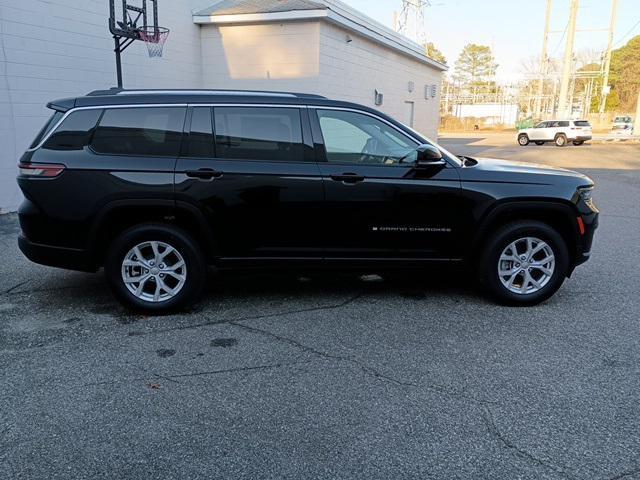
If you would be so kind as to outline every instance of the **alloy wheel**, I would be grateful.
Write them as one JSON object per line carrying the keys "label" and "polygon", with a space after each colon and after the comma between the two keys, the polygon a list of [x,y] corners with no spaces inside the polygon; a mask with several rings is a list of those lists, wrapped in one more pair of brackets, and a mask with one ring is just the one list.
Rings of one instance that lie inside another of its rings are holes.
{"label": "alloy wheel", "polygon": [[126,254],[123,260],[121,269],[122,279],[129,292],[139,299],[151,303],[164,302],[176,296],[184,287],[187,277],[187,268],[183,257],[177,249],[167,243],[158,241],[147,241],[136,245]]}
{"label": "alloy wheel", "polygon": [[555,268],[555,255],[550,245],[541,239],[533,237],[525,237],[514,241],[507,246],[500,255],[497,268],[499,277],[503,286],[513,293],[527,295],[540,291],[552,278]]}

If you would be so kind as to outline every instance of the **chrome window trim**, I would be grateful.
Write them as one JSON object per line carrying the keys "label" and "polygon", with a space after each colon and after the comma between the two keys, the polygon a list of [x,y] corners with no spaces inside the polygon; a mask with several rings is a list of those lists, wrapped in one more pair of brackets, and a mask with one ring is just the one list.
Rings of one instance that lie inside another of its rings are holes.
{"label": "chrome window trim", "polygon": [[[329,106],[309,104],[285,104],[227,103],[206,103],[193,102],[189,103],[169,103],[147,104],[123,104],[113,105],[107,104],[79,107],[74,107],[68,110],[43,139],[35,147],[27,149],[26,152],[32,152],[41,148],[56,131],[68,116],[77,111],[87,110],[108,109],[137,108],[153,108],[176,107],[184,108],[193,107],[251,107],[309,109],[345,111],[362,114],[376,119],[386,124],[395,130],[413,141],[418,145],[422,144],[422,141],[406,132],[387,120],[374,113],[355,108],[335,106]],[[442,151],[447,157],[451,154],[447,151],[439,147],[437,143],[427,139],[432,145]],[[449,164],[454,167],[460,167],[452,162],[454,161],[447,158]]]}
{"label": "chrome window trim", "polygon": [[319,110],[327,110],[346,111],[356,113],[363,114],[376,119],[386,124],[406,137],[417,143],[418,146],[423,143],[420,140],[412,136],[392,123],[381,117],[375,114],[362,110],[354,108],[344,107],[338,107],[320,106],[310,105],[307,107]]}
{"label": "chrome window trim", "polygon": [[81,107],[74,107],[66,111],[62,117],[42,140],[35,146],[26,150],[26,152],[32,152],[41,148],[51,136],[60,126],[68,116],[77,111],[109,109],[132,108],[136,108],[140,107],[147,108],[180,107],[187,108],[188,104],[177,104],[173,103],[171,104],[138,104],[116,105],[101,105]]}

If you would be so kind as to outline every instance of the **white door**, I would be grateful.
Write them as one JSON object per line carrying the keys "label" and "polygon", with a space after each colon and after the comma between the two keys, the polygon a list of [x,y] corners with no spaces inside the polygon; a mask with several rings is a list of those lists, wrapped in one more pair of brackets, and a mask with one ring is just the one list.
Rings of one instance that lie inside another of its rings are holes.
{"label": "white door", "polygon": [[413,128],[414,124],[414,109],[415,105],[414,102],[410,101],[405,101],[405,116],[404,121],[403,123],[408,126]]}

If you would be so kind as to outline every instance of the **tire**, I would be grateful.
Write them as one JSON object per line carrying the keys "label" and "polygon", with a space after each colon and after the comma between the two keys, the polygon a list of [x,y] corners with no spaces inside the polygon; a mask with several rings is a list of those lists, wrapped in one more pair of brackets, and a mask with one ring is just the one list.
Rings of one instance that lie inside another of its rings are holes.
{"label": "tire", "polygon": [[560,134],[556,136],[554,142],[557,147],[563,147],[567,145],[567,139],[565,135],[564,134]]}
{"label": "tire", "polygon": [[535,144],[539,146],[544,145],[545,142],[543,141],[535,141]]}
{"label": "tire", "polygon": [[578,146],[583,145],[584,143],[584,141],[573,141],[573,145]]}
{"label": "tire", "polygon": [[529,143],[529,138],[527,134],[522,134],[518,136],[518,142],[520,146],[527,146]]}
{"label": "tire", "polygon": [[[501,228],[485,242],[478,266],[478,279],[486,291],[499,303],[515,306],[529,306],[538,304],[548,299],[559,289],[567,275],[569,267],[569,254],[565,241],[558,232],[548,225],[537,221],[521,221],[509,224]],[[544,247],[534,254],[531,266],[527,263],[530,259],[521,260],[528,244],[526,238],[536,239],[539,243],[532,240],[532,251],[544,244]],[[549,253],[553,254],[553,264],[545,263],[543,267],[533,266],[549,258]],[[526,274],[540,285],[536,287],[526,276]],[[516,244],[517,257],[510,248]],[[501,277],[498,270],[509,271]],[[504,282],[508,283],[513,278],[510,289]],[[516,261],[502,259],[504,258],[518,258]]]}
{"label": "tire", "polygon": [[[177,310],[194,302],[201,293],[206,281],[207,271],[205,258],[199,245],[186,231],[170,225],[149,223],[132,227],[121,234],[113,241],[107,253],[104,267],[107,280],[115,296],[125,305],[137,311],[153,313],[163,313]],[[146,277],[145,282],[135,282],[134,279]],[[138,253],[144,257],[143,261],[139,260]],[[132,281],[125,283],[125,277]],[[137,253],[133,250],[138,247]]]}

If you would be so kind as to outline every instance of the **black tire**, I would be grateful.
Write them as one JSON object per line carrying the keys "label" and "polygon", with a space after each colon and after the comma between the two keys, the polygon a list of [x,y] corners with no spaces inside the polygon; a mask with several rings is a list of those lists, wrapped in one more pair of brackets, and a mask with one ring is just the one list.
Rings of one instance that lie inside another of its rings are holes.
{"label": "black tire", "polygon": [[[188,233],[177,227],[164,224],[150,223],[135,226],[121,233],[111,244],[106,256],[104,268],[107,280],[115,296],[123,303],[134,310],[152,313],[163,313],[177,310],[190,304],[198,298],[202,291],[206,282],[207,274],[206,260],[199,245]],[[174,248],[182,257],[186,266],[186,278],[182,287],[174,296],[163,301],[153,302],[136,297],[126,286],[122,274],[123,262],[128,252],[137,245],[153,241],[163,242]]]}
{"label": "black tire", "polygon": [[567,137],[563,134],[559,134],[555,137],[554,142],[557,147],[563,147],[567,145]]}
{"label": "black tire", "polygon": [[520,146],[527,146],[529,143],[529,138],[527,134],[520,134],[518,137],[518,142]]}
{"label": "black tire", "polygon": [[[477,270],[479,282],[491,296],[501,304],[516,306],[529,306],[538,304],[550,298],[562,285],[567,275],[569,266],[569,254],[565,241],[559,233],[547,224],[536,221],[521,221],[509,224],[499,229],[484,243]],[[509,244],[524,237],[535,237],[547,243],[554,255],[555,264],[553,272],[548,282],[536,292],[524,294],[512,292],[502,283],[498,274],[498,268],[501,254]]]}
{"label": "black tire", "polygon": [[544,145],[545,142],[543,141],[535,141],[535,144],[539,146]]}
{"label": "black tire", "polygon": [[584,143],[584,141],[573,141],[573,145],[578,146],[583,145]]}

